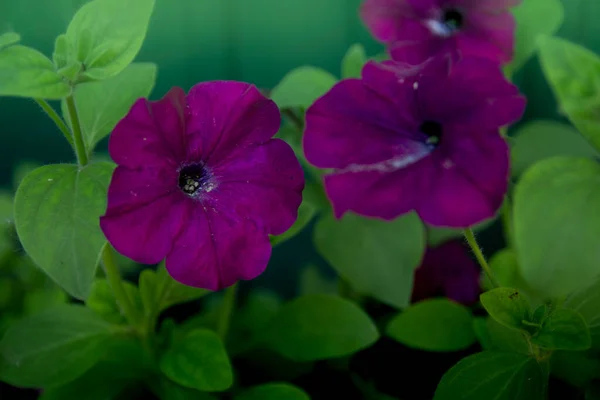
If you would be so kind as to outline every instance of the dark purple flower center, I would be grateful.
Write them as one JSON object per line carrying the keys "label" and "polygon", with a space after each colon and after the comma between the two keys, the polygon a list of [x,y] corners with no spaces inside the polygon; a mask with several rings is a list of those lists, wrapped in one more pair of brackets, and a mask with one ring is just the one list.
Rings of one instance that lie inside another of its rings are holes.
{"label": "dark purple flower center", "polygon": [[211,181],[211,176],[203,164],[192,164],[182,167],[179,172],[178,185],[181,190],[186,194],[190,196],[194,196],[201,191],[207,192],[213,189],[213,185]]}
{"label": "dark purple flower center", "polygon": [[464,18],[463,14],[458,10],[453,8],[449,8],[443,12],[442,21],[450,31],[457,31],[463,26]]}
{"label": "dark purple flower center", "polygon": [[435,121],[427,120],[421,124],[419,129],[421,133],[422,133],[428,136],[427,143],[436,146],[440,143],[442,136],[443,132],[443,128],[441,124]]}

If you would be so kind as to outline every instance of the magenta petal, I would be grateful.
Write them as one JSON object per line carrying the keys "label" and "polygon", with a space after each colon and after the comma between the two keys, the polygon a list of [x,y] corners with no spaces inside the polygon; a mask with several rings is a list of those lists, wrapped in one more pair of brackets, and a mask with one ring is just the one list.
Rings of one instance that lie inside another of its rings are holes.
{"label": "magenta petal", "polygon": [[154,264],[163,260],[172,247],[172,238],[176,237],[186,222],[186,208],[184,203],[191,201],[178,193],[173,193],[162,196],[146,204],[139,204],[134,207],[111,210],[110,206],[105,216],[100,218],[100,226],[107,239],[118,252],[135,261],[144,264]]}
{"label": "magenta petal", "polygon": [[217,210],[194,206],[190,210],[190,216],[185,230],[180,234],[166,260],[166,268],[172,277],[183,284],[215,291],[230,286],[239,280],[247,280],[255,278],[265,270],[271,254],[271,246],[267,234],[251,222],[246,220],[234,221],[223,217]]}
{"label": "magenta petal", "polygon": [[189,146],[187,158],[194,160],[202,160],[210,165],[215,165],[227,158],[234,156],[239,151],[247,147],[267,141],[276,134],[280,126],[280,113],[275,103],[263,96],[255,86],[244,82],[226,81],[214,81],[195,85],[188,94],[187,100],[190,111],[187,129]]}
{"label": "magenta petal", "polygon": [[477,140],[475,135],[462,131],[463,138],[455,140],[451,147],[443,149],[446,153],[432,153],[433,157],[437,158],[438,169],[436,183],[431,185],[431,191],[422,198],[416,210],[423,221],[433,226],[464,228],[474,225],[494,216],[502,203],[507,189],[509,173],[509,151],[505,140],[497,134],[489,134]]}
{"label": "magenta petal", "polygon": [[399,27],[405,18],[416,17],[413,7],[408,0],[367,0],[362,5],[360,11],[361,16],[365,24],[376,38],[384,43],[388,43],[397,40]]}
{"label": "magenta petal", "polygon": [[[344,168],[352,164],[371,164],[390,159],[402,153],[410,152],[415,144],[408,138],[398,131],[408,123],[403,120],[402,110],[397,108],[391,100],[367,88],[362,81],[355,79],[340,81],[326,94],[315,102],[307,111],[303,145],[307,161],[320,168]],[[382,72],[382,78],[387,80],[394,74]]]}
{"label": "magenta petal", "polygon": [[498,14],[494,13],[472,13],[469,18],[469,24],[457,38],[461,51],[464,56],[476,56],[504,62],[508,62],[512,59],[514,46],[516,24],[513,16],[510,12],[506,11]]}
{"label": "magenta petal", "polygon": [[185,153],[185,119],[184,115],[185,105],[185,94],[182,89],[176,87],[172,89],[160,100],[156,102],[150,102],[144,98],[136,101],[128,113],[115,127],[110,137],[109,144],[109,152],[113,160],[119,165],[134,168],[155,165],[162,165],[167,164],[176,165]]}
{"label": "magenta petal", "polygon": [[280,139],[271,139],[263,145],[248,149],[237,157],[214,168],[213,172],[218,180],[218,187],[211,193],[215,203],[225,209],[232,210],[240,218],[248,218],[256,222],[260,226],[264,226],[269,234],[278,235],[284,232],[293,224],[297,217],[297,211],[302,201],[302,191],[304,187],[304,176],[303,171],[290,146]]}

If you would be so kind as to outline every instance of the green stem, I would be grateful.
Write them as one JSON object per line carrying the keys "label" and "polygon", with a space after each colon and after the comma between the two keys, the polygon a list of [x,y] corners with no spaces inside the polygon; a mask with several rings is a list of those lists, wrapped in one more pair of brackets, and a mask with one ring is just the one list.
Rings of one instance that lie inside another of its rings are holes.
{"label": "green stem", "polygon": [[483,254],[477,242],[474,234],[471,228],[464,229],[464,234],[467,240],[467,241],[475,255],[477,260],[489,279],[493,286],[496,288],[500,287],[499,283],[494,276],[492,271]]}
{"label": "green stem", "polygon": [[218,321],[217,320],[216,332],[224,342],[225,341],[228,333],[235,304],[237,288],[237,284],[235,284],[225,289],[224,294],[223,302],[222,304]]}
{"label": "green stem", "polygon": [[86,151],[81,128],[74,99],[72,95],[66,98],[66,102],[72,126],[75,149],[76,154],[79,165],[83,167],[88,164],[88,156]]}
{"label": "green stem", "polygon": [[169,274],[165,273],[163,281],[161,283],[161,287],[158,289],[156,299],[151,310],[149,310],[146,321],[144,330],[144,334],[148,336],[152,335],[155,329],[157,320],[160,312],[160,307],[164,299],[168,294],[171,289],[173,280]]}
{"label": "green stem", "polygon": [[102,262],[104,266],[106,277],[111,287],[117,303],[123,312],[128,321],[131,326],[138,327],[139,317],[126,291],[114,256],[114,252],[110,244],[106,244],[102,252]]}
{"label": "green stem", "polygon": [[513,236],[512,211],[512,205],[508,193],[507,193],[501,210],[502,216],[502,222],[504,233],[505,240],[508,247],[512,247],[514,242]]}
{"label": "green stem", "polygon": [[69,129],[63,120],[58,114],[50,105],[49,103],[42,99],[37,99],[33,99],[42,109],[53,121],[62,133],[71,146],[74,146],[73,138]]}

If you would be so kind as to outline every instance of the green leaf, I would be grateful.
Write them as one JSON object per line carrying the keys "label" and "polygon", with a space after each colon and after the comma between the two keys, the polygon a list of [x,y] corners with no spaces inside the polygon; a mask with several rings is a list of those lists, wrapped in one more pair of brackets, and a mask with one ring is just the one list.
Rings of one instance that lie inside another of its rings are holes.
{"label": "green leaf", "polygon": [[[151,15],[155,4],[154,0],[94,0],[80,7],[69,25],[65,35],[65,44],[67,51],[69,63],[76,62],[84,66],[82,75],[89,80],[102,80],[116,75],[127,67],[134,59],[138,53],[145,38]],[[63,53],[60,48],[59,54]]]}
{"label": "green leaf", "polygon": [[600,349],[600,279],[596,279],[584,288],[570,294],[565,301],[564,306],[578,312],[585,320],[590,332],[594,349]]}
{"label": "green leaf", "polygon": [[518,70],[533,56],[538,47],[538,39],[543,35],[553,35],[563,23],[564,15],[564,10],[560,0],[526,0],[512,10],[516,21],[515,44],[515,50],[513,60],[506,68],[510,75],[514,74]]}
{"label": "green leaf", "polygon": [[101,358],[105,351],[105,347],[112,334],[112,327],[91,311],[79,305],[61,305],[11,325],[0,342],[0,379],[15,386],[35,388],[60,385],[72,380],[83,374]]}
{"label": "green leaf", "polygon": [[579,132],[570,125],[548,120],[535,120],[526,124],[515,133],[511,150],[512,165],[512,176],[520,176],[527,169],[539,161],[556,156],[575,156],[588,157],[592,158],[596,156],[596,152],[592,146],[587,142]]}
{"label": "green leaf", "polygon": [[[140,98],[148,98],[155,84],[157,72],[157,66],[152,63],[135,63],[128,66],[116,76],[99,82],[93,82],[80,85],[75,89],[74,96],[87,150],[90,154],[98,142],[111,133],[115,126],[128,112],[135,101]],[[61,102],[62,113],[65,117],[69,115],[65,100]],[[71,118],[65,118],[68,122]]]}
{"label": "green leaf", "polygon": [[600,57],[584,47],[556,37],[547,37],[540,41],[540,56],[542,69],[561,107],[575,126],[596,149],[600,151]]}
{"label": "green leaf", "polygon": [[[518,264],[518,258],[516,252],[510,248],[506,248],[497,252],[490,258],[489,263],[490,266],[501,287],[515,288],[531,302],[537,299],[535,291],[525,282]],[[484,274],[483,281],[483,287],[487,290],[491,290],[494,288]]]}
{"label": "green leaf", "polygon": [[322,294],[313,294],[297,298],[282,307],[266,329],[265,335],[267,344],[274,350],[293,361],[311,361],[339,357],[352,354],[373,344],[380,337],[377,329],[366,313],[353,303],[335,296]]}
{"label": "green leaf", "polygon": [[0,36],[0,49],[10,46],[17,43],[21,41],[21,36],[18,34],[14,32],[7,32],[1,35]]}
{"label": "green leaf", "polygon": [[41,288],[27,291],[23,303],[23,315],[33,315],[52,307],[67,303],[69,299],[67,294],[62,290],[53,284],[48,287]]}
{"label": "green leaf", "polygon": [[597,248],[597,239],[600,235],[600,165],[593,160],[567,157],[555,157],[538,163],[524,174],[516,188],[514,203],[514,230],[515,244],[523,277],[533,289],[549,298],[565,296],[577,289],[585,286],[600,274],[600,252],[590,250]]}
{"label": "green leaf", "polygon": [[183,387],[175,383],[169,379],[161,375],[159,384],[155,391],[156,391],[161,400],[217,400],[217,398],[205,392],[201,392],[196,390]]}
{"label": "green leaf", "polygon": [[102,248],[106,240],[99,226],[99,218],[106,210],[107,187],[115,165],[108,163],[95,163],[80,169],[77,165],[61,164],[44,166],[33,171],[24,178],[16,194],[15,201],[15,223],[20,240],[27,253],[47,274],[70,294],[79,299],[85,299],[89,294]]}
{"label": "green leaf", "polygon": [[483,345],[482,347],[487,350],[491,350],[506,351],[530,355],[530,349],[527,341],[525,332],[506,327],[490,317],[484,319],[484,326],[486,331],[488,342]]}
{"label": "green leaf", "polygon": [[286,383],[268,383],[247,389],[238,395],[234,396],[234,400],[310,400],[310,397],[304,391],[297,387]]}
{"label": "green leaf", "polygon": [[[114,296],[114,292],[109,283],[106,279],[97,279],[93,284],[90,294],[85,302],[86,306],[108,321],[115,323],[121,323],[126,321],[125,317],[121,312],[121,310]],[[140,294],[136,286],[126,281],[122,281],[126,293],[130,301],[139,312],[142,308]]]}
{"label": "green leaf", "polygon": [[48,58],[36,50],[31,48],[19,45],[15,45],[0,50],[0,96],[33,97],[47,99],[60,99],[69,95],[71,90],[68,84],[64,82],[61,76],[54,70],[54,66]]}
{"label": "green leaf", "polygon": [[365,218],[349,213],[340,220],[336,220],[331,214],[323,216],[316,224],[314,234],[314,242],[318,251],[340,275],[349,282],[354,289],[360,293],[369,295],[384,303],[399,308],[408,306],[411,296],[414,271],[419,265],[425,249],[425,237],[423,224],[414,212],[390,222]]}
{"label": "green leaf", "polygon": [[486,351],[464,358],[448,371],[442,378],[435,393],[434,400],[480,400],[484,399],[507,400],[546,400],[546,391],[547,377],[535,359],[521,354],[504,352]]}
{"label": "green leaf", "polygon": [[522,325],[522,321],[528,321],[531,312],[529,303],[517,289],[507,288],[502,287],[484,293],[480,295],[480,300],[483,306],[490,315],[490,316],[503,325],[512,328],[521,329]]}
{"label": "green leaf", "polygon": [[328,278],[322,274],[318,267],[314,265],[308,265],[301,270],[299,280],[299,292],[301,295],[321,293],[328,294],[337,294],[339,284],[338,279]]}
{"label": "green leaf", "polygon": [[300,107],[306,109],[318,98],[325,94],[337,82],[337,78],[328,72],[322,69],[310,66],[301,66],[289,72],[273,90],[271,93],[271,98],[281,109],[285,108]]}
{"label": "green leaf", "polygon": [[410,347],[431,351],[458,351],[469,347],[477,340],[472,326],[474,318],[468,308],[447,299],[428,299],[412,305],[392,319],[387,326],[387,335],[398,341]]}
{"label": "green leaf", "polygon": [[550,360],[551,364],[551,369],[552,375],[557,377],[578,388],[585,388],[595,378],[600,376],[600,360],[588,353],[580,351],[559,351],[554,351]]}
{"label": "green leaf", "polygon": [[303,199],[298,211],[298,215],[297,219],[291,227],[283,234],[276,236],[271,236],[271,244],[275,246],[284,242],[292,238],[301,232],[312,220],[319,208],[313,202],[311,198],[307,196],[308,191],[314,190],[312,186],[305,186],[303,193]]}
{"label": "green leaf", "polygon": [[215,333],[207,329],[199,329],[190,332],[180,341],[176,342],[165,352],[160,361],[160,370],[169,378],[182,386],[203,391],[223,391],[229,388],[233,383],[233,374],[232,367],[222,342]]}
{"label": "green leaf", "polygon": [[345,55],[342,61],[342,67],[341,74],[342,78],[360,78],[362,69],[367,61],[367,56],[364,47],[360,44],[353,44],[349,49]]}
{"label": "green leaf", "polygon": [[543,324],[539,332],[531,337],[531,342],[543,348],[555,350],[569,350],[574,351],[581,350],[585,350],[591,347],[591,339],[589,330],[582,316],[576,311],[569,309],[557,309],[550,314]]}

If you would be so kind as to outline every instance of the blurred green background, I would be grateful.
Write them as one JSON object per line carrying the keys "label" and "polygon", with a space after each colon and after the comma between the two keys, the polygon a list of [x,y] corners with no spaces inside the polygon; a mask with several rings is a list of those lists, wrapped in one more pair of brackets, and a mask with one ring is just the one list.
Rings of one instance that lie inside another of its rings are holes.
{"label": "blurred green background", "polygon": [[[352,43],[363,43],[371,56],[381,51],[382,47],[371,39],[358,17],[359,0],[157,0],[148,35],[138,60],[156,62],[159,67],[158,79],[152,98],[159,98],[172,86],[177,85],[187,89],[199,81],[218,79],[231,79],[248,81],[263,87],[273,87],[287,71],[304,64],[319,66],[339,76],[340,59]],[[73,158],[70,150],[50,121],[31,100],[0,97],[0,114],[2,142],[0,149],[0,186],[9,183],[13,166],[24,159],[42,162],[68,162]],[[22,35],[23,43],[51,55],[55,37],[65,29],[75,11],[86,0],[0,0],[0,32],[12,30]],[[600,26],[596,23],[600,12],[600,0],[563,0],[566,18],[559,35],[600,52]],[[558,118],[553,97],[542,76],[536,59],[532,59],[516,79],[530,99],[526,119],[545,117]]]}

